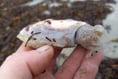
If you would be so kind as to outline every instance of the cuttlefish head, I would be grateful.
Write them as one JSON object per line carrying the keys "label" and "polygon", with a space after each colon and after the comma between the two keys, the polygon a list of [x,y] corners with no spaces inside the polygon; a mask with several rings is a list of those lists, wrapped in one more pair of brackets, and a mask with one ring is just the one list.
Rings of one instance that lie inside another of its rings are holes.
{"label": "cuttlefish head", "polygon": [[92,26],[88,24],[87,24],[83,26],[78,30],[77,36],[78,35],[76,39],[76,42],[85,48],[90,50],[95,49],[101,46],[101,41],[103,36],[105,32],[105,30],[103,26],[102,25],[98,25]]}

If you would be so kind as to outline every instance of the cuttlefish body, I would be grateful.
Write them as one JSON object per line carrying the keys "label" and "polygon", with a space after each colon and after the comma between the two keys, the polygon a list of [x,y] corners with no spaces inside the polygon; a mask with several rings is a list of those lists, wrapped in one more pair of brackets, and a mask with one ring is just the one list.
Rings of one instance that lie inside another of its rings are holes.
{"label": "cuttlefish body", "polygon": [[31,25],[24,27],[20,32],[17,37],[18,38],[27,44],[26,45],[30,46],[34,48],[38,48],[44,45],[50,45],[63,48],[68,47],[73,47],[79,45],[80,45],[85,48],[89,50],[94,51],[98,50],[101,45],[101,43],[100,42],[105,30],[104,29],[101,25],[97,25],[93,26],[85,22],[73,20],[72,19],[58,20],[51,19],[47,19],[43,21],[40,21]]}

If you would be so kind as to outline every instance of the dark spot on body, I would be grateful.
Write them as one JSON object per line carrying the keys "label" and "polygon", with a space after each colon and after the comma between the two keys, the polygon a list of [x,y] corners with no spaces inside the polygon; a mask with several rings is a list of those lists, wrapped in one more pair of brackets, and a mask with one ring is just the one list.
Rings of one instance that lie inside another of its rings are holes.
{"label": "dark spot on body", "polygon": [[34,40],[38,40],[36,38],[32,38]]}
{"label": "dark spot on body", "polygon": [[30,33],[33,34],[35,32],[33,31]]}
{"label": "dark spot on body", "polygon": [[50,20],[46,20],[47,23],[50,24],[51,24],[51,21]]}
{"label": "dark spot on body", "polygon": [[40,34],[42,32],[37,32],[35,33],[33,34],[35,35]]}
{"label": "dark spot on body", "polygon": [[24,29],[27,31],[29,31],[29,26],[28,26]]}
{"label": "dark spot on body", "polygon": [[51,42],[53,40],[49,39],[51,38],[45,37],[47,40]]}
{"label": "dark spot on body", "polygon": [[51,39],[54,41],[52,42],[56,42],[55,38]]}
{"label": "dark spot on body", "polygon": [[76,39],[78,30],[75,32],[74,39]]}

